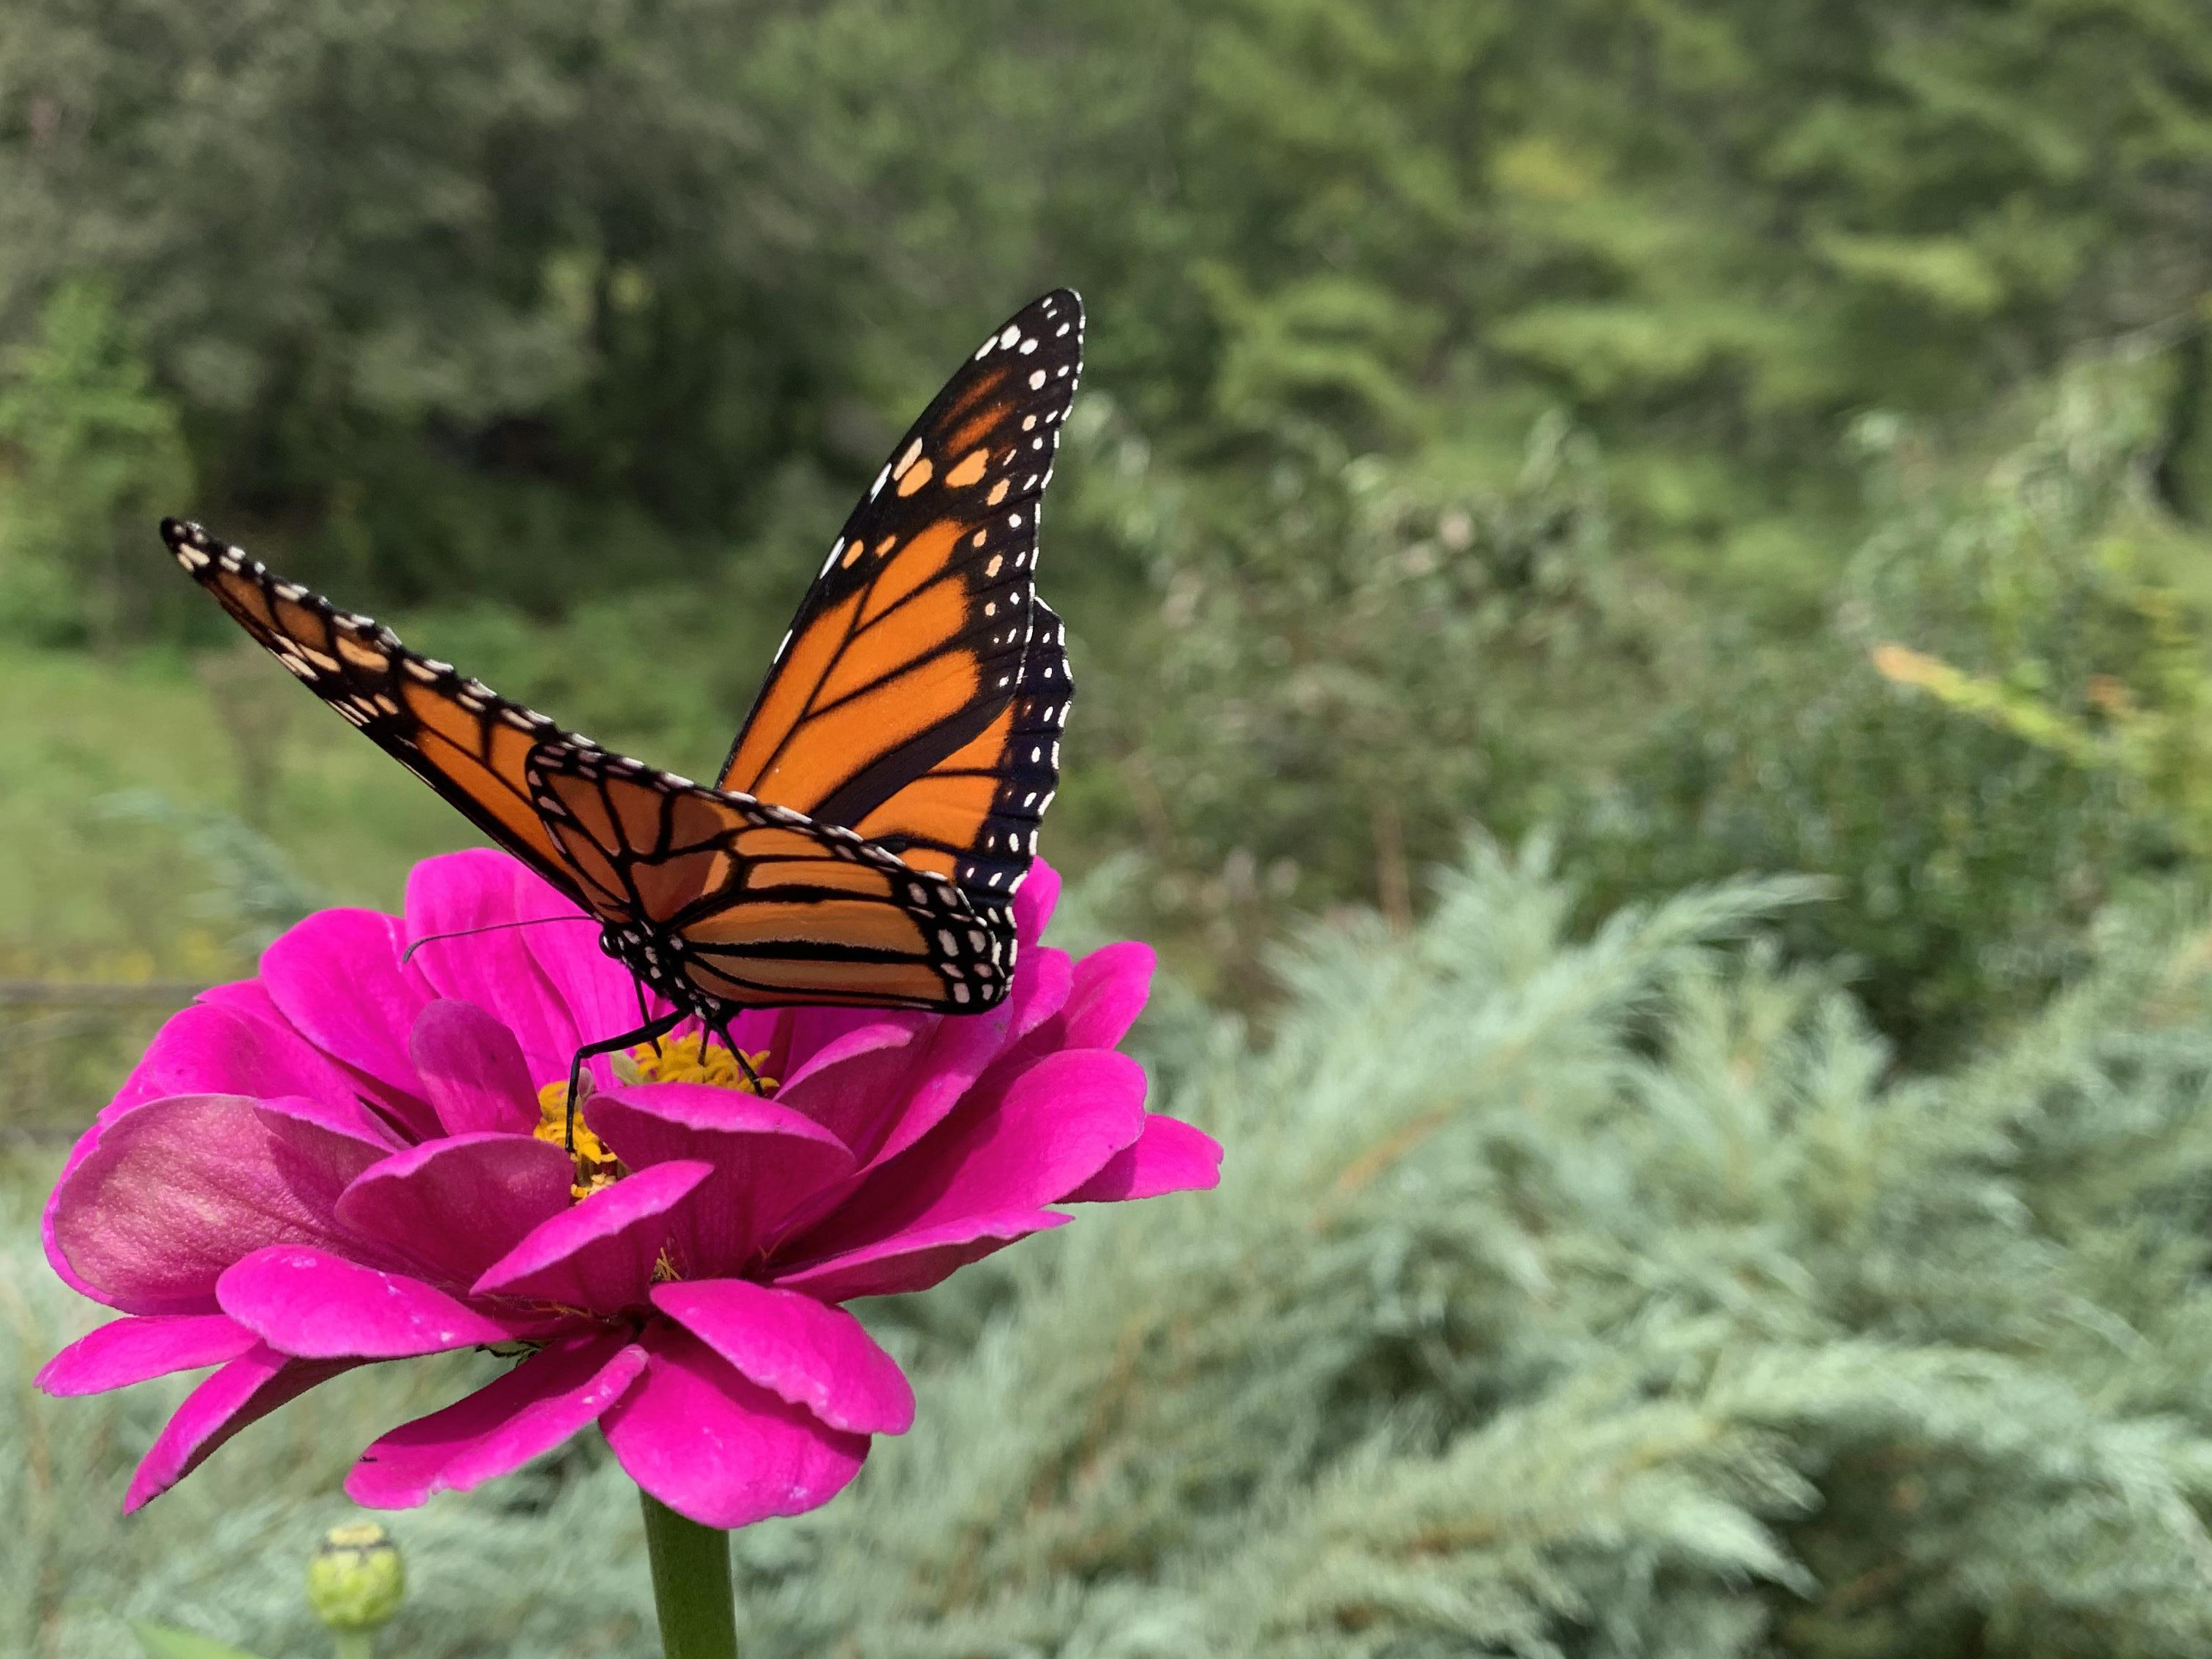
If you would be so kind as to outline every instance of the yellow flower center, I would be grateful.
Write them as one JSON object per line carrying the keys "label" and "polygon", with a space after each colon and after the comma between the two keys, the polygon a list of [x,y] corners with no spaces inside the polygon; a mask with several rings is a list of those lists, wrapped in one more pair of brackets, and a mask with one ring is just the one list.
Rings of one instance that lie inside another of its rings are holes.
{"label": "yellow flower center", "polygon": [[[700,1034],[662,1038],[658,1045],[645,1043],[611,1059],[617,1078],[623,1083],[688,1082],[765,1095],[777,1087],[777,1079],[759,1075],[757,1087],[731,1050]],[[614,1154],[580,1117],[570,1124],[568,1082],[562,1079],[544,1085],[538,1092],[541,1120],[532,1132],[537,1138],[560,1146],[573,1143],[576,1170],[571,1196],[579,1200],[628,1173]],[[757,1076],[768,1058],[763,1050],[744,1056]]]}

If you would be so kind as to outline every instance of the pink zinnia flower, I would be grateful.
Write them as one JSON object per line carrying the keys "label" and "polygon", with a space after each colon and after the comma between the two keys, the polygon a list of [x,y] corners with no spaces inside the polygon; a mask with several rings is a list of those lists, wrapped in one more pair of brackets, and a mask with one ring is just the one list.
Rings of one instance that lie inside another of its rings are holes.
{"label": "pink zinnia flower", "polygon": [[690,1030],[620,1066],[595,1061],[573,1160],[562,1145],[570,1054],[585,1042],[635,1024],[638,989],[586,926],[544,925],[431,942],[402,962],[410,939],[564,913],[554,892],[504,854],[472,851],[427,860],[410,878],[404,919],[354,908],[318,913],[272,944],[255,979],[214,988],[170,1021],[70,1158],[44,1216],[48,1259],[70,1285],[123,1313],[50,1361],[39,1379],[49,1393],[78,1395],[213,1364],[138,1466],[126,1510],[167,1490],[241,1428],[329,1377],[362,1364],[479,1346],[526,1355],[495,1382],[371,1443],[345,1483],[359,1503],[398,1508],[508,1472],[597,1420],[620,1464],[647,1492],[692,1520],[725,1528],[822,1504],[854,1478],[875,1434],[903,1432],[915,1413],[908,1382],[842,1303],[924,1288],[1019,1237],[1067,1221],[1055,1203],[1129,1199],[1214,1184],[1220,1149],[1198,1130],[1144,1109],[1144,1073],[1115,1047],[1146,1001],[1153,958],[1142,944],[1109,945],[1078,962],[1037,944],[1059,882],[1040,862],[1015,904],[1023,950],[1009,999],[988,1014],[955,1018],[815,1009],[745,1014],[732,1033],[769,1085],[750,1092],[732,1056]]}

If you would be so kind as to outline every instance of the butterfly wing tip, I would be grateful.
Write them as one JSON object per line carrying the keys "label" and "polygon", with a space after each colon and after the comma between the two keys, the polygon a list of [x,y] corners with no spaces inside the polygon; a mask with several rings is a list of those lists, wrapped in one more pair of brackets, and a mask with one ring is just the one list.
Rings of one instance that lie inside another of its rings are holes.
{"label": "butterfly wing tip", "polygon": [[220,547],[198,523],[169,517],[161,520],[161,532],[174,559],[195,576],[214,565]]}

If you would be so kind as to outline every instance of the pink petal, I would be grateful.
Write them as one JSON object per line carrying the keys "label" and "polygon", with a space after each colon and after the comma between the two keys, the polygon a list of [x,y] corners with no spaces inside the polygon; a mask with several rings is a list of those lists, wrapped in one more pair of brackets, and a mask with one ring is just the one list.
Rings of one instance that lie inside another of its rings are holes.
{"label": "pink petal", "polygon": [[1000,1213],[975,1215],[907,1232],[838,1255],[781,1269],[771,1281],[779,1287],[797,1290],[824,1303],[840,1303],[859,1297],[916,1291],[932,1287],[958,1269],[1027,1236],[1064,1224],[1072,1218],[1050,1211],[1016,1210]]}
{"label": "pink petal", "polygon": [[905,1099],[896,1103],[872,1149],[861,1146],[870,1168],[887,1162],[930,1133],[997,1063],[1060,1011],[1068,994],[1072,976],[1071,962],[1064,952],[1042,949],[1032,952],[1018,975],[1007,1000],[980,1015],[942,1018],[936,1022],[926,1054],[914,1070],[918,1081]]}
{"label": "pink petal", "polygon": [[711,1165],[696,1161],[675,1161],[642,1170],[613,1182],[537,1227],[475,1283],[476,1293],[532,1299],[602,1314],[614,1314],[644,1304],[656,1264],[671,1241],[676,1224],[672,1214],[713,1171]]}
{"label": "pink petal", "polygon": [[196,994],[191,1000],[197,1003],[222,1007],[249,1018],[257,1018],[283,1031],[296,1035],[296,1030],[279,1010],[258,977],[211,985]]}
{"label": "pink petal", "polygon": [[400,964],[404,928],[398,918],[368,909],[332,908],[310,915],[271,942],[260,961],[262,981],[274,1006],[294,1028],[336,1060],[380,1085],[381,1096],[417,1133],[429,1128],[406,1048],[407,1032],[429,994],[419,976]]}
{"label": "pink petal", "polygon": [[928,1054],[925,1080],[917,1087],[871,1161],[880,1165],[919,1141],[940,1122],[995,1062],[1062,1009],[1072,986],[1072,963],[1065,952],[1039,948],[1030,954],[1006,1002],[988,1014],[942,1019]]}
{"label": "pink petal", "polygon": [[[74,1142],[41,1212],[41,1241],[49,1265],[62,1280],[78,1293],[94,1300],[106,1300],[103,1293],[82,1279],[71,1267],[57,1237],[57,1225],[64,1208],[65,1196],[74,1192],[70,1178],[95,1151],[110,1126],[131,1112],[151,1103],[146,1099],[127,1099],[120,1096],[95,1115],[92,1125]],[[212,1309],[211,1291],[206,1301],[209,1310]]]}
{"label": "pink petal", "polygon": [[[1066,952],[1039,946],[1028,957],[1024,977],[1033,1000],[1019,1021],[1015,1038],[995,1055],[970,1092],[981,1094],[1002,1092],[1012,1079],[1042,1058],[1068,1048],[1066,1004],[1072,994],[1074,965]],[[902,1137],[902,1145],[911,1144],[920,1135]]]}
{"label": "pink petal", "polygon": [[775,1516],[794,1515],[820,1506],[848,1484],[866,1456],[867,1437],[828,1428],[812,1415],[750,1382],[687,1333],[656,1323],[641,1338],[651,1356],[643,1377],[601,1419],[603,1431],[624,1471],[662,1503],[702,1524],[726,1530]]}
{"label": "pink petal", "polygon": [[800,1007],[781,1010],[772,1028],[771,1058],[786,1088],[806,1072],[830,1046],[854,1031],[872,1028],[902,1033],[911,1041],[933,1026],[936,1016],[860,1007]]}
{"label": "pink petal", "polygon": [[1123,941],[1095,950],[1075,964],[1071,994],[1062,1016],[1065,1024],[1064,1046],[1070,1048],[1112,1048],[1117,1045],[1146,1004],[1157,960],[1152,947],[1139,941]]}
{"label": "pink petal", "polygon": [[240,1430],[325,1381],[354,1367],[353,1361],[305,1361],[291,1359],[263,1346],[226,1364],[201,1383],[173,1413],[138,1466],[125,1497],[124,1512],[131,1513],[182,1479]]}
{"label": "pink petal", "polygon": [[[172,1093],[200,1091],[177,1086],[179,1066],[190,1063],[173,1045],[162,1042],[168,1022],[165,1022],[109,1103],[106,1112],[114,1113]],[[278,1012],[257,978],[212,985],[196,994],[189,1006],[211,1006],[235,1018],[259,1023],[271,1029],[280,1046],[297,1042],[298,1035]],[[159,1047],[167,1051],[157,1057],[154,1050]]]}
{"label": "pink petal", "polygon": [[785,1259],[833,1255],[912,1230],[925,1230],[971,1215],[1032,1210],[1057,1200],[1097,1175],[1115,1154],[1135,1142],[1145,1127],[1145,1075],[1136,1061],[1113,1050],[1073,1050],[1047,1056],[1008,1082],[1002,1094],[972,1096],[927,1139],[874,1170],[829,1220],[778,1248]]}
{"label": "pink petal", "polygon": [[[891,1159],[933,1130],[992,1069],[1058,1011],[1066,997],[1071,980],[1070,962],[1064,952],[1040,950],[1025,963],[1006,1003],[975,1016],[933,1018],[921,1039],[923,1051],[903,1067],[911,1085],[896,1079],[858,1060],[850,1067],[823,1068],[818,1086],[846,1092],[848,1102],[823,1106],[852,1123],[874,1126],[855,1128],[851,1144],[865,1160],[859,1172],[807,1199],[783,1231],[786,1237],[805,1232],[843,1207],[874,1168]],[[812,1113],[820,1096],[786,1085],[777,1098]]]}
{"label": "pink petal", "polygon": [[336,1104],[357,1105],[354,1080],[303,1037],[234,1006],[195,1002],[164,1023],[116,1097],[116,1104],[183,1095],[303,1096]]}
{"label": "pink petal", "polygon": [[[130,1114],[155,1103],[151,1100],[130,1098],[127,1091],[95,1115],[93,1124],[72,1147],[41,1214],[41,1241],[50,1264],[58,1275],[74,1290],[94,1300],[108,1301],[109,1294],[86,1280],[72,1267],[61,1243],[60,1230],[67,1227],[74,1237],[81,1230],[83,1188],[70,1179],[95,1152],[111,1127]],[[324,1107],[295,1099],[279,1115],[295,1115],[325,1123],[337,1121],[341,1137],[375,1140],[374,1153],[381,1155],[387,1135],[356,1103],[341,1107]],[[213,1310],[211,1287],[198,1310]],[[161,1311],[180,1314],[193,1310],[174,1305]],[[313,1127],[306,1133],[315,1136],[320,1130]]]}
{"label": "pink petal", "polygon": [[483,1315],[420,1280],[361,1266],[324,1251],[295,1246],[276,1246],[254,1252],[222,1273],[216,1292],[224,1310],[277,1351],[301,1358],[394,1358],[513,1340],[541,1321],[497,1319]]}
{"label": "pink petal", "polygon": [[1067,1195],[1065,1201],[1109,1201],[1143,1199],[1179,1191],[1211,1189],[1218,1185],[1223,1149],[1212,1138],[1189,1125],[1164,1115],[1151,1114],[1137,1142],[1119,1152],[1093,1176]]}
{"label": "pink petal", "polygon": [[[874,1129],[885,1115],[887,1101],[895,1102],[927,1044],[927,1034],[912,1016],[900,1020],[874,1014],[811,1048],[807,1056],[781,1077],[776,1099],[824,1127],[846,1146],[858,1149],[872,1139]],[[815,1021],[794,1020],[794,1030]],[[871,1011],[837,1011],[841,1016]]]}
{"label": "pink petal", "polygon": [[[570,1059],[582,1041],[564,1003],[538,966],[526,934],[533,929],[504,927],[465,937],[429,939],[428,936],[513,922],[530,916],[574,915],[574,908],[522,912],[518,906],[517,862],[507,855],[488,849],[473,849],[427,860],[414,867],[407,884],[404,915],[410,939],[422,941],[411,961],[435,994],[473,1003],[515,1034],[532,1077],[544,1082],[565,1077]],[[538,931],[586,927],[562,920]]]}
{"label": "pink petal", "polygon": [[362,1237],[380,1241],[398,1257],[422,1267],[434,1282],[464,1286],[514,1248],[536,1226],[569,1208],[574,1166],[562,1147],[526,1136],[483,1133],[448,1138],[393,1154],[363,1171],[339,1196],[334,1212],[342,1224]]}
{"label": "pink petal", "polygon": [[233,1096],[182,1096],[147,1103],[99,1127],[55,1190],[47,1215],[51,1254],[87,1293],[128,1312],[151,1314],[213,1312],[216,1279],[234,1261],[271,1243],[345,1244],[333,1213],[338,1194],[385,1149],[331,1131],[283,1108]]}
{"label": "pink petal", "polygon": [[670,1282],[653,1286],[652,1299],[657,1308],[707,1345],[742,1374],[792,1404],[803,1407],[830,1426],[863,1434],[905,1432],[915,1414],[913,1392],[898,1366],[851,1314],[808,1296],[738,1279]]}
{"label": "pink petal", "polygon": [[35,1384],[50,1395],[70,1396],[98,1393],[179,1371],[217,1364],[236,1358],[256,1346],[255,1335],[224,1315],[213,1314],[160,1316],[127,1316],[107,1322],[56,1354],[37,1375]]}
{"label": "pink petal", "polygon": [[1025,953],[1036,946],[1048,926],[1057,902],[1062,884],[1059,872],[1043,860],[1036,859],[1013,897],[1012,907],[1021,953]]}
{"label": "pink petal", "polygon": [[292,1120],[349,1156],[382,1158],[403,1145],[388,1122],[370,1111],[357,1097],[340,1102],[331,1102],[301,1096],[278,1096],[258,1101],[256,1109],[264,1116]]}
{"label": "pink petal", "polygon": [[473,1003],[443,998],[426,1004],[405,1038],[409,1056],[446,1134],[457,1135],[489,1130],[527,1136],[541,1116],[522,1050],[513,1032]]}
{"label": "pink petal", "polygon": [[466,1491],[556,1448],[598,1418],[626,1391],[647,1364],[645,1350],[611,1334],[591,1333],[564,1339],[527,1358],[504,1375],[447,1408],[407,1423],[372,1443],[344,1481],[346,1493],[356,1503],[377,1508],[413,1508],[441,1491]]}
{"label": "pink petal", "polygon": [[741,1091],[696,1084],[668,1083],[624,1087],[588,1097],[584,1113],[590,1126],[633,1171],[683,1160],[705,1163],[714,1172],[677,1216],[672,1254],[684,1276],[712,1278],[735,1272],[750,1258],[758,1244],[804,1198],[853,1170],[854,1157],[832,1133],[787,1104]]}

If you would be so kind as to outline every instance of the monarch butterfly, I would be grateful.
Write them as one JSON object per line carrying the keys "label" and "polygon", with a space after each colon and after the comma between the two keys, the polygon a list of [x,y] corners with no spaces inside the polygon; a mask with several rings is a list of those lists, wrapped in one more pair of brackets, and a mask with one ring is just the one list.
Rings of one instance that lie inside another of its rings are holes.
{"label": "monarch butterfly", "polygon": [[1062,623],[1034,592],[1039,506],[1079,374],[1085,313],[1075,293],[1060,289],[1036,300],[987,337],[906,433],[833,544],[711,788],[611,752],[403,644],[392,631],[280,576],[192,523],[165,520],[161,533],[178,562],[317,696],[602,925],[601,945],[674,1011],[579,1052],[569,1097],[586,1058],[665,1034],[689,1015],[723,1036],[738,1010],[802,1003],[981,1012],[1006,997],[1017,951],[1010,902],[1033,860],[1038,826],[1058,783],[1059,738],[1072,695]]}

